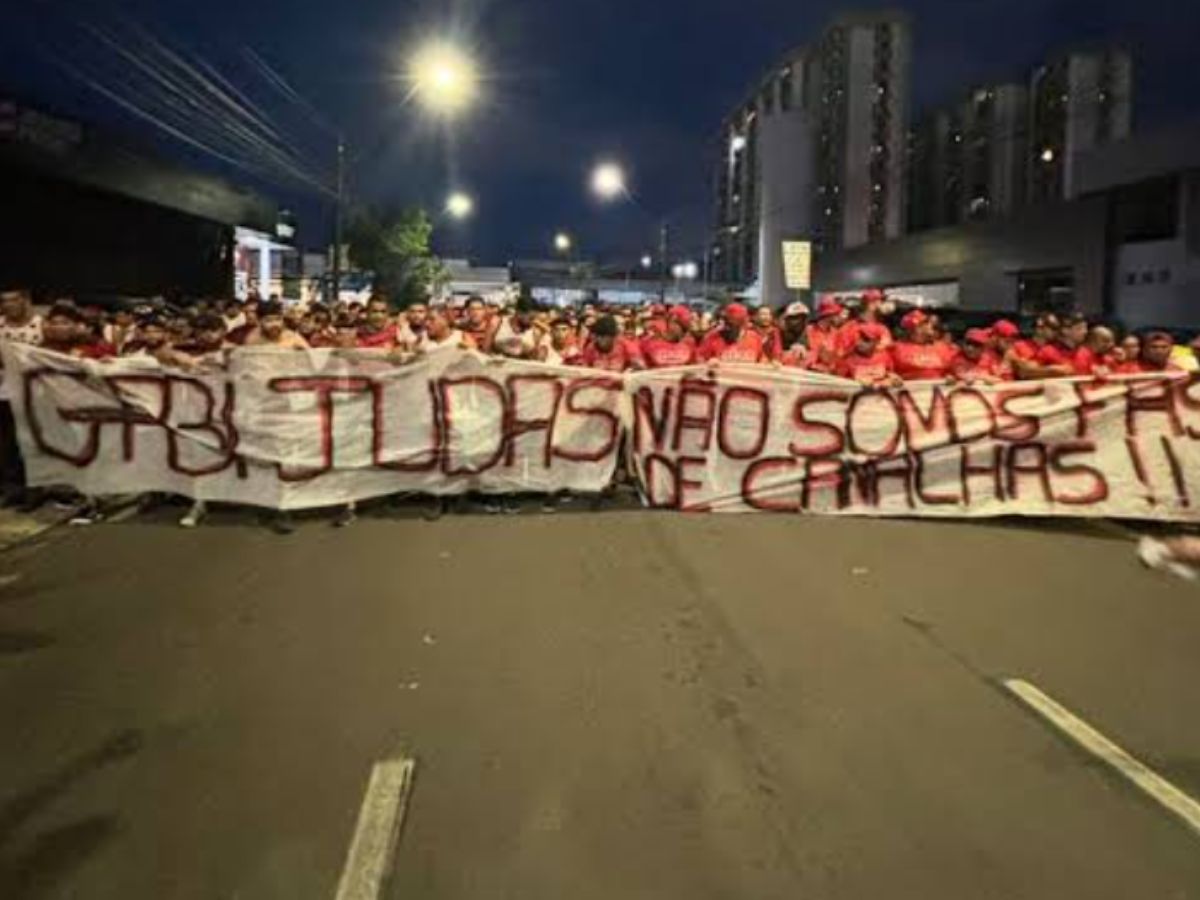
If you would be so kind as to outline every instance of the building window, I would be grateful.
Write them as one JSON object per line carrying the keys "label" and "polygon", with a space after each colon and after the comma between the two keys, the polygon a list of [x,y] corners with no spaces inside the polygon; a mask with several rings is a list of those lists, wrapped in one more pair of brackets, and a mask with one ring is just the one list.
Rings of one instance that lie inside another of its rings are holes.
{"label": "building window", "polygon": [[1158,272],[1158,282],[1162,284],[1170,283],[1171,278],[1171,273],[1169,269],[1160,269]]}
{"label": "building window", "polygon": [[1142,284],[1154,284],[1154,273],[1151,271],[1144,271],[1141,276],[1141,280]]}
{"label": "building window", "polygon": [[1128,272],[1125,277],[1125,284],[1128,286],[1133,286],[1137,284],[1137,274],[1134,272]]}

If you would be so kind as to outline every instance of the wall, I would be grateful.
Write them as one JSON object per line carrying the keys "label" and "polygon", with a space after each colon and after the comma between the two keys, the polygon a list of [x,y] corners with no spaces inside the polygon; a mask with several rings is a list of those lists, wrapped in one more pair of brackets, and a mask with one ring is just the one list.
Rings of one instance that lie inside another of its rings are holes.
{"label": "wall", "polygon": [[[760,117],[758,148],[760,160],[759,278],[762,298],[773,306],[783,303],[787,297],[782,258],[782,241],[786,239],[810,239],[813,227],[814,165],[814,125],[807,110],[799,102],[790,110]],[[798,80],[804,76],[798,71],[793,76]]]}
{"label": "wall", "polygon": [[1152,326],[1187,328],[1200,328],[1200,257],[1189,253],[1186,241],[1182,237],[1174,240],[1127,244],[1118,248],[1115,259],[1113,286],[1116,316],[1126,325],[1136,328]]}
{"label": "wall", "polygon": [[1068,268],[1074,272],[1076,303],[1080,310],[1097,316],[1103,312],[1106,283],[1106,240],[1108,200],[1102,196],[1069,203],[1050,204],[1024,210],[1011,219],[975,223],[927,231],[886,243],[825,254],[815,262],[815,289],[819,291],[847,290],[958,281],[963,308],[1017,310],[1017,275],[1022,272]]}

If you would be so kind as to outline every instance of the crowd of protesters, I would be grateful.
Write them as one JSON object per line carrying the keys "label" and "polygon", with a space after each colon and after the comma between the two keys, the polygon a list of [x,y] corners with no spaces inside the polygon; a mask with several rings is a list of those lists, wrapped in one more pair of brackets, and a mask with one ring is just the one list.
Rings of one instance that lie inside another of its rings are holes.
{"label": "crowd of protesters", "polygon": [[[1166,331],[1119,335],[1106,325],[1091,325],[1082,315],[1040,315],[1028,336],[1013,322],[1002,318],[987,328],[970,328],[957,340],[935,312],[916,308],[898,312],[882,291],[867,291],[851,305],[824,297],[812,308],[800,301],[779,310],[732,301],[715,314],[682,306],[613,307],[589,302],[561,310],[502,308],[475,297],[440,303],[413,303],[397,313],[386,299],[375,295],[365,303],[300,306],[252,296],[247,300],[201,300],[175,311],[147,306],[106,311],[59,299],[38,315],[27,290],[0,291],[0,340],[32,344],[81,358],[145,357],[183,370],[223,366],[228,354],[242,347],[291,349],[318,348],[382,352],[399,365],[448,349],[467,349],[510,358],[619,371],[700,365],[757,364],[810,371],[880,387],[927,380],[981,383],[1080,376],[1103,377],[1197,369],[1195,347],[1178,347]],[[10,405],[0,401],[0,471],[5,503],[36,503],[25,490]],[[205,511],[199,502],[182,522],[194,526]],[[339,525],[354,520],[351,504],[339,519]]]}

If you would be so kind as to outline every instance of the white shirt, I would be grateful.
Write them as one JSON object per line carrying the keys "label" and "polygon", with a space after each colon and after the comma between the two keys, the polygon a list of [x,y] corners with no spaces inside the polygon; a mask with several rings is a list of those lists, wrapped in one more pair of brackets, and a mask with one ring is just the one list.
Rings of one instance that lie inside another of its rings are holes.
{"label": "white shirt", "polygon": [[19,343],[38,345],[42,344],[42,318],[34,314],[28,321],[21,325],[11,325],[0,319],[0,340],[4,340]]}
{"label": "white shirt", "polygon": [[464,336],[462,332],[456,329],[450,331],[445,338],[439,341],[432,339],[427,332],[422,335],[417,345],[417,349],[421,352],[428,353],[450,349],[461,348],[464,341]]}

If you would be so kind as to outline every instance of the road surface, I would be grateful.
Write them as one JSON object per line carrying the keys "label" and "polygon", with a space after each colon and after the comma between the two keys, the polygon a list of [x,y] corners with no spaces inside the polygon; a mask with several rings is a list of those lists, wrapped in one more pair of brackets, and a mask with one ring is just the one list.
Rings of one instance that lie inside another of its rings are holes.
{"label": "road surface", "polygon": [[0,591],[0,898],[324,899],[334,898],[374,763],[411,756],[418,766],[384,898],[563,900],[961,898],[1200,898],[1200,836],[1005,692],[1004,678],[1027,679],[1191,796],[1200,798],[1200,589],[1139,568],[1117,527],[1038,522],[966,523],[701,516],[631,511],[448,517],[430,524],[412,513],[383,511],[341,531],[312,516],[289,538],[263,531],[246,512],[221,511],[194,533],[173,526],[181,510],[164,510],[85,530],[59,529],[41,544],[4,553],[2,568],[21,577]]}

